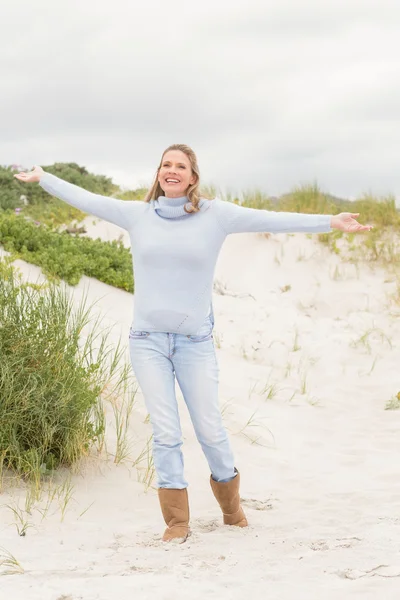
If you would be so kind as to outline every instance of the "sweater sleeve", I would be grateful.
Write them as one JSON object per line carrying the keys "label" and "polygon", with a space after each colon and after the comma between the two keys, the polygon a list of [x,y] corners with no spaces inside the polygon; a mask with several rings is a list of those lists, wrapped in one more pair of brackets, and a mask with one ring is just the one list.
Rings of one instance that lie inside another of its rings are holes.
{"label": "sweater sleeve", "polygon": [[128,230],[137,216],[140,209],[143,209],[144,205],[142,201],[126,201],[93,193],[86,190],[76,185],[70,183],[52,174],[46,172],[41,175],[39,185],[50,194],[85,212],[115,224],[126,230]]}
{"label": "sweater sleeve", "polygon": [[329,232],[333,230],[330,225],[331,215],[294,213],[290,212],[276,212],[263,209],[258,209],[241,206],[228,201],[216,199],[217,217],[226,234],[250,232],[261,232],[282,233],[297,232],[320,233]]}

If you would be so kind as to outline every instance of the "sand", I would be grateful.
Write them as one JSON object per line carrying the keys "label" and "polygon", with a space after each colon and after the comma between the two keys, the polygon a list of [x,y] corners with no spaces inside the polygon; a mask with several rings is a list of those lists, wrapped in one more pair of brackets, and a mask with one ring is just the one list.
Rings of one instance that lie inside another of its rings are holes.
{"label": "sand", "polygon": [[[192,536],[181,546],[162,545],[159,540],[164,527],[154,487],[146,490],[133,463],[151,433],[142,397],[138,391],[131,423],[131,459],[118,466],[102,457],[85,462],[72,478],[73,494],[62,522],[57,502],[43,521],[38,511],[33,509],[26,537],[18,536],[9,504],[24,506],[24,489],[10,489],[0,495],[0,545],[14,554],[26,572],[0,578],[0,600],[119,600],[157,598],[164,600],[193,598],[295,600],[399,598],[400,594],[400,410],[385,410],[386,403],[399,391],[400,307],[391,298],[396,285],[382,269],[347,264],[305,234],[281,235],[238,234],[229,236],[219,257],[214,295],[215,335],[220,371],[220,398],[242,479],[241,495],[250,526],[242,530],[222,525],[220,512],[208,485],[209,470],[194,435],[180,392],[186,474],[189,481]],[[113,324],[115,341],[121,334],[126,345],[134,300],[133,295],[85,277],[78,286],[70,289],[78,303],[85,287],[104,315],[104,324]],[[123,230],[90,217],[86,219],[89,236],[116,240]],[[41,269],[15,260],[27,280],[36,281]],[[115,435],[111,418],[108,435],[111,449]]]}

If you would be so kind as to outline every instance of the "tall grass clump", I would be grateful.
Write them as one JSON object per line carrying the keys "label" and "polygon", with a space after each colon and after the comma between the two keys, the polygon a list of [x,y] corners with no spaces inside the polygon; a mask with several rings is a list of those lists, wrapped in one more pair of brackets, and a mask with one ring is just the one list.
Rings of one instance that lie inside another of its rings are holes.
{"label": "tall grass clump", "polygon": [[270,210],[275,210],[272,199],[271,199],[263,192],[259,190],[254,190],[250,191],[244,191],[241,203],[242,205],[250,208]]}
{"label": "tall grass clump", "polygon": [[392,227],[396,229],[400,228],[400,213],[396,205],[395,197],[391,195],[380,197],[376,197],[370,194],[366,194],[361,197],[350,204],[351,208],[351,212],[359,212],[365,222],[371,222],[377,227],[381,228]]}
{"label": "tall grass clump", "polygon": [[[86,305],[86,295],[75,310],[65,288],[53,283],[40,284],[22,283],[21,276],[10,264],[10,259],[0,260],[0,470],[9,469],[38,483],[43,474],[60,466],[69,466],[89,453],[92,445],[104,436],[104,419],[98,408],[99,400],[122,395],[126,392],[129,380],[128,365],[120,363],[124,348],[107,345],[108,332],[98,334],[99,317],[93,319]],[[81,331],[89,325],[85,338]],[[0,482],[4,473],[0,473]]]}
{"label": "tall grass clump", "polygon": [[281,197],[278,203],[278,208],[280,211],[295,212],[311,214],[331,214],[337,212],[337,206],[332,197],[323,192],[316,183],[312,184],[307,184],[295,187],[291,192]]}

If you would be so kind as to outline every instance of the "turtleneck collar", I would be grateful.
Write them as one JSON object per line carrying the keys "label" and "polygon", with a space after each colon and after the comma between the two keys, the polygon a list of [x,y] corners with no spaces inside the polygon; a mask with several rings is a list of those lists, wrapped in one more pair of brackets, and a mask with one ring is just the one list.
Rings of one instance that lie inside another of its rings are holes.
{"label": "turtleneck collar", "polygon": [[[190,203],[187,196],[184,196],[176,198],[168,198],[164,196],[159,196],[157,199],[152,201],[156,213],[162,217],[170,219],[176,219],[191,216],[191,213],[187,213],[184,209],[185,204],[190,205]],[[200,199],[199,206],[200,210],[206,200]]]}

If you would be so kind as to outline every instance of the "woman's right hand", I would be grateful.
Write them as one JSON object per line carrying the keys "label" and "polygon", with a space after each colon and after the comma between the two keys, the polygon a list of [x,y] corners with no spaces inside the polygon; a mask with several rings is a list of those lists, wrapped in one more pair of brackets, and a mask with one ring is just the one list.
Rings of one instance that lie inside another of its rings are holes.
{"label": "woman's right hand", "polygon": [[14,174],[14,177],[23,182],[39,182],[41,177],[44,172],[42,168],[39,166],[34,166],[33,170],[29,172],[21,172],[17,174]]}

